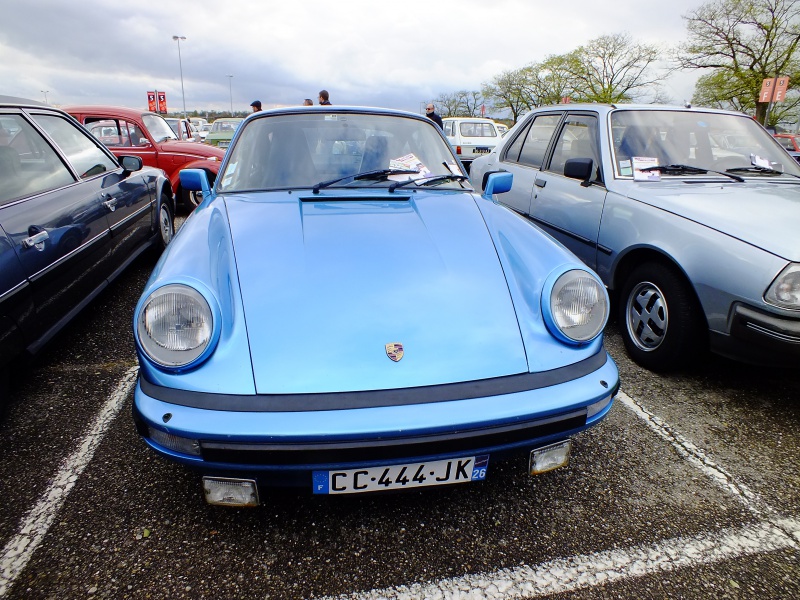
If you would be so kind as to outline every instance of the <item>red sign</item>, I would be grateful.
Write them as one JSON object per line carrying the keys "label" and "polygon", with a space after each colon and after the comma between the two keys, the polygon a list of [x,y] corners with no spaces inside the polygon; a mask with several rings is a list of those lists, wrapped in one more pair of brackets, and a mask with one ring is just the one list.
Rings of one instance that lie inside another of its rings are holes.
{"label": "red sign", "polygon": [[561,103],[564,104],[571,103],[571,97],[567,96],[561,98]]}
{"label": "red sign", "polygon": [[481,106],[481,117],[485,117],[485,106],[483,103]]}
{"label": "red sign", "polygon": [[156,112],[156,91],[148,91],[147,94],[148,111],[152,112]]}
{"label": "red sign", "polygon": [[157,112],[162,114],[166,114],[168,112],[167,109],[166,96],[165,92],[157,92]]}
{"label": "red sign", "polygon": [[762,80],[762,87],[759,96],[759,102],[765,103],[772,102],[781,102],[785,100],[786,92],[788,88],[789,78],[787,77],[777,77]]}

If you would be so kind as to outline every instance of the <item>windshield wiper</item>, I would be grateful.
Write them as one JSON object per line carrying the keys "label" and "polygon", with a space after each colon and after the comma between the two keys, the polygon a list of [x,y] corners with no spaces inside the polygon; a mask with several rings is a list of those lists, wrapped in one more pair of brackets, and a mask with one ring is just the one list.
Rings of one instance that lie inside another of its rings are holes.
{"label": "windshield wiper", "polygon": [[726,170],[731,173],[736,173],[740,172],[747,173],[762,173],[772,175],[786,175],[800,179],[800,175],[789,173],[775,169],[754,165],[747,167],[737,167]]}
{"label": "windshield wiper", "polygon": [[705,174],[709,172],[724,175],[733,179],[739,182],[744,182],[746,179],[731,173],[732,169],[727,172],[681,164],[669,164],[643,168],[641,171],[646,172],[658,170],[668,173],[682,173]]}
{"label": "windshield wiper", "polygon": [[412,174],[419,173],[419,170],[409,169],[393,169],[383,169],[367,171],[353,175],[349,175],[318,183],[312,187],[312,192],[317,195],[321,189],[328,187],[334,184],[346,181],[348,182],[366,179],[384,179],[391,175]]}
{"label": "windshield wiper", "polygon": [[446,174],[444,175],[433,175],[415,179],[409,179],[405,181],[392,183],[388,188],[388,192],[392,192],[399,187],[402,187],[411,183],[416,183],[425,186],[447,180],[463,181],[469,179],[467,176],[458,174]]}

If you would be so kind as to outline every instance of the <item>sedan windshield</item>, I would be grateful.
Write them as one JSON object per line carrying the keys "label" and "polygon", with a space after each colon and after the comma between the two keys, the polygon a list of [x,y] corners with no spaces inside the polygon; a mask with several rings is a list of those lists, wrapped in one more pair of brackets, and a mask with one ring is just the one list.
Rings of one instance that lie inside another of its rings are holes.
{"label": "sedan windshield", "polygon": [[[220,192],[298,188],[315,188],[388,186],[396,182],[420,178],[420,186],[430,181],[433,176],[464,175],[449,146],[432,121],[389,115],[343,112],[302,111],[303,113],[266,115],[246,122],[231,153],[225,172],[218,180]],[[436,180],[436,188],[453,187],[464,189],[460,176]]]}
{"label": "sedan windshield", "polygon": [[788,157],[777,142],[756,121],[744,115],[723,114],[672,110],[620,110],[612,113],[611,122],[616,171],[619,176],[632,176],[635,169],[662,166],[673,166],[670,170],[662,169],[661,176],[676,175],[701,174],[702,170],[742,173],[741,168],[757,167],[751,174],[773,174],[783,172],[794,175],[800,175],[799,165]]}

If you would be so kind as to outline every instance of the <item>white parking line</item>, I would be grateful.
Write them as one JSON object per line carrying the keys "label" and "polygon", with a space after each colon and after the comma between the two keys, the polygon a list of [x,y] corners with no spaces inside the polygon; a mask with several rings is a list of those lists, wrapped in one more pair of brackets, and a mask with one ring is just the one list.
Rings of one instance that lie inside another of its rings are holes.
{"label": "white parking line", "polygon": [[689,538],[675,538],[650,545],[557,559],[532,567],[528,566],[442,580],[428,584],[417,584],[338,596],[337,600],[378,600],[388,599],[409,600],[419,598],[449,600],[471,600],[516,597],[528,598],[571,591],[649,574],[789,548],[800,549],[800,519],[779,518],[776,512],[747,487],[715,462],[699,448],[680,434],[668,423],[653,414],[621,391],[616,400],[646,422],[648,427],[673,446],[679,454],[724,490],[742,502],[755,516],[767,518],[758,523],[738,529],[730,529]]}
{"label": "white parking line", "polygon": [[6,595],[17,577],[27,564],[36,548],[41,542],[79,477],[91,460],[96,449],[105,434],[107,429],[118,413],[135,384],[138,367],[133,367],[126,372],[116,389],[103,406],[75,452],[63,461],[58,472],[35,506],[24,516],[17,531],[0,553],[0,599]]}
{"label": "white parking line", "polygon": [[799,547],[785,530],[800,534],[800,520],[784,520],[778,528],[767,522],[695,537],[668,540],[649,546],[639,546],[623,550],[614,550],[549,561],[533,567],[523,566],[518,568],[442,580],[428,584],[415,584],[361,593],[339,595],[336,600],[382,600],[386,599],[409,600],[415,599],[468,600],[504,598],[528,598],[572,591],[650,574],[788,548]]}

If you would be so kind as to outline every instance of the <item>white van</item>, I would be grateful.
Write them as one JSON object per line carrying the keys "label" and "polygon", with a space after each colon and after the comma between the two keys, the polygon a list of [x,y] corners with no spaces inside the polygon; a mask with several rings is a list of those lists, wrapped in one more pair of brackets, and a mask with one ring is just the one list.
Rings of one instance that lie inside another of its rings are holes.
{"label": "white van", "polygon": [[468,117],[449,117],[443,119],[443,130],[448,140],[453,147],[457,155],[468,171],[472,160],[490,152],[502,138],[493,120],[486,118]]}

